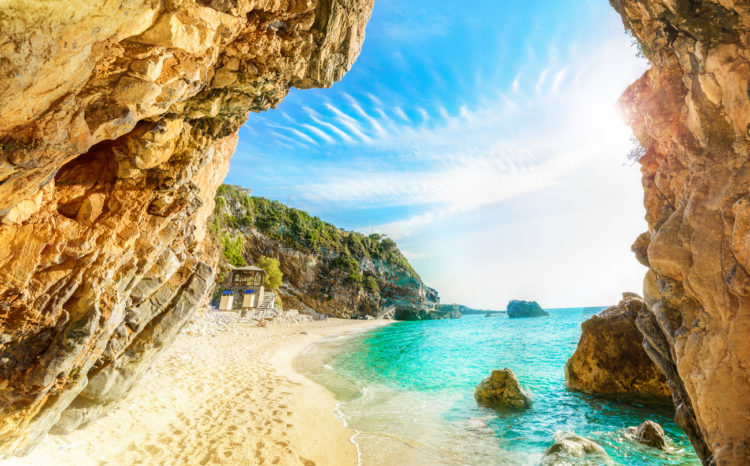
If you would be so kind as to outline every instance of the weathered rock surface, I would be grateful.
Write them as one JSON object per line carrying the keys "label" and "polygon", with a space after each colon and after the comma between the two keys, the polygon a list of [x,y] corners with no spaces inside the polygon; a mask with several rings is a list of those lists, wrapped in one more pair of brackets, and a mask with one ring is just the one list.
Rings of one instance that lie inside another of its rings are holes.
{"label": "weathered rock surface", "polygon": [[654,448],[663,449],[667,446],[666,436],[662,427],[657,423],[649,420],[645,421],[639,426],[628,427],[626,430],[626,434],[630,435],[635,440],[640,443]]}
{"label": "weathered rock surface", "polygon": [[[388,254],[376,255],[376,251],[382,253],[382,240],[375,246],[375,241],[353,232],[344,231],[328,224],[302,232],[306,219],[315,220],[304,212],[262,198],[252,197],[236,187],[224,185],[217,194],[213,225],[219,234],[241,239],[243,245],[242,252],[245,261],[250,264],[257,263],[262,256],[278,258],[285,282],[279,290],[286,308],[306,309],[341,318],[375,316],[394,318],[398,320],[417,320],[458,317],[455,313],[440,311],[438,292],[424,284],[394,243]],[[336,236],[326,248],[315,248],[303,239],[307,237]],[[366,278],[374,281],[375,285],[368,289]],[[364,239],[369,249],[361,245]]]}
{"label": "weathered rock surface", "polygon": [[551,315],[547,311],[543,310],[537,302],[533,301],[527,301],[511,300],[507,306],[507,314],[509,318],[539,317],[543,316],[547,316]]}
{"label": "weathered rock surface", "polygon": [[493,370],[491,376],[485,379],[478,384],[475,390],[474,396],[478,403],[501,409],[526,409],[531,407],[532,403],[531,397],[521,386],[514,374],[510,369],[506,368],[502,370]]}
{"label": "weathered rock surface", "polygon": [[750,464],[750,281],[750,83],[750,4],[742,0],[609,0],[640,42],[643,51],[653,67],[626,91],[619,103],[645,152],[641,162],[648,232],[635,245],[641,259],[649,268],[644,284],[644,297],[649,309],[639,314],[638,325],[644,335],[644,348],[669,379],[679,425],[686,431],[702,461],[730,465]]}
{"label": "weathered rock surface", "polygon": [[640,296],[630,293],[624,293],[622,301],[585,321],[582,325],[582,333],[575,352],[564,366],[567,386],[573,389],[595,394],[621,394],[632,393],[668,397],[670,393],[666,378],[659,368],[653,363],[641,345],[642,337],[636,325],[636,320],[639,312],[645,309],[645,304]]}
{"label": "weathered rock surface", "polygon": [[591,465],[614,464],[604,449],[599,445],[588,439],[569,432],[555,432],[554,444],[547,449],[541,463],[544,466],[566,466],[574,464],[579,465]]}
{"label": "weathered rock surface", "polygon": [[439,306],[425,307],[418,308],[411,306],[404,306],[396,308],[394,314],[394,318],[397,320],[407,320],[407,321],[422,320],[460,319],[462,315],[457,309],[446,309],[442,308]]}
{"label": "weathered rock surface", "polygon": [[358,53],[373,0],[307,1],[130,0],[55,2],[36,0],[10,0],[0,13],[0,232],[0,455],[25,452],[52,427],[65,432],[87,422],[123,396],[164,346],[168,345],[204,298],[213,281],[215,254],[206,251],[205,223],[213,208],[213,194],[225,175],[237,138],[237,131],[251,111],[261,111],[277,104],[292,87],[328,86],[348,70]]}

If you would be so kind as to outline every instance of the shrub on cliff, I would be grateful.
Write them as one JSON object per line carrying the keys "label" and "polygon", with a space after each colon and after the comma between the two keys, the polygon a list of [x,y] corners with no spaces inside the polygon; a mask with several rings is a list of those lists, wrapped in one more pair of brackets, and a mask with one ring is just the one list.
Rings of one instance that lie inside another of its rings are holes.
{"label": "shrub on cliff", "polygon": [[354,284],[359,285],[360,289],[363,283],[363,277],[361,274],[357,273],[352,273],[346,278],[346,282],[350,284]]}
{"label": "shrub on cliff", "polygon": [[265,287],[271,290],[277,290],[282,283],[283,278],[283,274],[280,269],[280,264],[278,259],[266,256],[262,256],[258,262],[258,267],[262,268],[266,273]]}
{"label": "shrub on cliff", "polygon": [[369,292],[375,294],[379,294],[380,292],[378,283],[377,278],[371,275],[369,275],[365,278],[364,283],[365,289]]}
{"label": "shrub on cliff", "polygon": [[220,242],[222,246],[222,251],[224,256],[230,264],[236,267],[241,267],[246,265],[246,262],[242,254],[244,245],[243,237],[239,235],[234,238],[226,234],[221,233],[220,236]]}
{"label": "shrub on cliff", "polygon": [[347,274],[360,273],[360,263],[364,260],[378,261],[390,264],[418,279],[418,275],[398,248],[396,242],[384,235],[374,233],[367,236],[357,232],[341,230],[335,226],[305,212],[268,199],[248,195],[246,191],[234,186],[222,185],[217,192],[214,214],[210,227],[212,234],[218,238],[227,231],[235,233],[253,227],[268,237],[280,241],[283,245],[300,251],[342,258],[335,266]]}

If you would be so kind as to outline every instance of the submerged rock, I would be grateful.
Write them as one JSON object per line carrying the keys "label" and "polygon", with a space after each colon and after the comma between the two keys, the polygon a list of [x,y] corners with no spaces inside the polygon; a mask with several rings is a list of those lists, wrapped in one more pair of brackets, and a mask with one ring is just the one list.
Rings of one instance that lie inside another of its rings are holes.
{"label": "submerged rock", "polygon": [[532,403],[530,395],[523,389],[514,374],[510,369],[506,368],[502,370],[493,370],[491,376],[485,379],[476,386],[474,396],[478,403],[497,408],[526,409],[531,407]]}
{"label": "submerged rock", "polygon": [[547,466],[588,465],[614,464],[604,449],[599,445],[588,439],[569,432],[557,432],[555,435],[555,443],[547,449],[542,460],[542,465]]}
{"label": "submerged rock", "polygon": [[507,314],[509,318],[535,317],[546,316],[550,315],[547,311],[543,310],[537,302],[533,301],[526,301],[512,300],[508,303],[507,310]]}
{"label": "submerged rock", "polygon": [[655,448],[664,449],[667,445],[666,436],[662,427],[658,423],[648,420],[644,422],[639,426],[628,427],[625,432],[639,443]]}
{"label": "submerged rock", "polygon": [[582,333],[575,352],[565,365],[565,374],[567,386],[573,389],[596,394],[644,394],[668,398],[670,391],[665,376],[651,360],[641,345],[642,336],[636,325],[637,314],[645,308],[645,304],[640,297],[632,293],[624,293],[622,301],[585,321],[582,325]]}

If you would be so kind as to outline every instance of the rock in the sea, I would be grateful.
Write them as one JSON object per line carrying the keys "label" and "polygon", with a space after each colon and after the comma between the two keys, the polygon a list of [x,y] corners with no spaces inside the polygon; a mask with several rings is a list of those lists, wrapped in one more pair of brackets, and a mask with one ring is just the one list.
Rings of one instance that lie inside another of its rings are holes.
{"label": "rock in the sea", "polygon": [[527,301],[511,300],[507,306],[507,314],[509,318],[534,317],[547,316],[551,315],[547,311],[543,310],[537,302],[533,301]]}
{"label": "rock in the sea", "polygon": [[214,193],[226,174],[239,130],[249,114],[277,106],[292,86],[299,88],[328,86],[343,76],[357,58],[373,0],[278,2],[117,0],[61,2],[11,0],[4,2],[0,16],[0,116],[0,404],[0,456],[26,452],[56,424],[64,432],[86,423],[123,397],[204,300],[214,280],[216,257],[206,236],[206,222],[213,209]]}
{"label": "rock in the sea", "polygon": [[588,439],[569,432],[556,432],[554,439],[554,444],[547,449],[541,463],[544,466],[558,466],[581,465],[607,465],[614,464],[610,457],[602,447],[596,443]]}
{"label": "rock in the sea", "polygon": [[639,443],[658,449],[664,449],[667,445],[666,436],[662,427],[658,423],[648,420],[644,422],[639,426],[628,427],[625,432]]}
{"label": "rock in the sea", "polygon": [[670,393],[666,378],[659,368],[653,363],[642,347],[642,337],[636,325],[637,314],[645,309],[645,304],[640,297],[632,293],[624,293],[622,301],[583,322],[581,336],[576,350],[565,366],[565,374],[567,386],[573,389],[595,394],[639,394],[669,397]]}
{"label": "rock in the sea", "polygon": [[521,386],[514,374],[510,369],[506,368],[502,370],[493,370],[491,376],[485,379],[476,386],[474,396],[478,403],[496,408],[504,409],[523,409],[530,408],[532,404],[531,397]]}
{"label": "rock in the sea", "polygon": [[750,275],[750,60],[750,4],[745,0],[610,0],[652,64],[648,71],[624,93],[619,104],[644,153],[640,160],[648,233],[639,238],[634,247],[640,261],[650,267],[644,281],[644,296],[648,309],[640,323],[647,352],[668,377],[677,413],[675,419],[687,434],[701,459],[727,465],[750,465]]}

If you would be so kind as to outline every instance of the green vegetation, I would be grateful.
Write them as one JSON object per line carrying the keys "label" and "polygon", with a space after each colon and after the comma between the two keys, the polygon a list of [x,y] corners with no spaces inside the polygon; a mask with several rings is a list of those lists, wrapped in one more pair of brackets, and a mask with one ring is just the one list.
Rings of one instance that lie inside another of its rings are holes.
{"label": "green vegetation", "polygon": [[234,238],[222,232],[219,236],[219,241],[222,246],[222,251],[227,261],[235,267],[241,267],[247,265],[242,253],[244,245],[244,241],[241,235],[238,235]]}
{"label": "green vegetation", "polygon": [[640,58],[651,59],[653,52],[650,47],[646,44],[641,42],[632,30],[626,27],[625,31],[625,35],[630,38],[631,42],[631,46],[636,49],[636,56]]}
{"label": "green vegetation", "polygon": [[277,290],[282,283],[283,278],[283,274],[280,269],[280,264],[278,259],[265,256],[261,256],[258,262],[258,267],[262,268],[266,273],[266,278],[264,286],[269,289],[274,291]]}
{"label": "green vegetation", "polygon": [[408,260],[404,257],[393,240],[383,235],[375,233],[368,236],[355,232],[343,231],[331,224],[300,210],[288,207],[279,202],[259,197],[249,196],[241,189],[228,185],[222,185],[217,192],[214,220],[210,227],[211,232],[218,238],[228,230],[243,230],[249,228],[255,228],[267,236],[280,241],[283,245],[297,250],[335,258],[334,266],[346,274],[348,281],[373,288],[372,284],[368,285],[361,273],[359,265],[361,261],[366,259],[388,263],[407,272],[413,276],[418,277]]}
{"label": "green vegetation", "polygon": [[368,275],[364,280],[364,285],[366,290],[371,293],[375,294],[379,294],[380,292],[379,286],[376,277],[372,276],[373,275]]}

